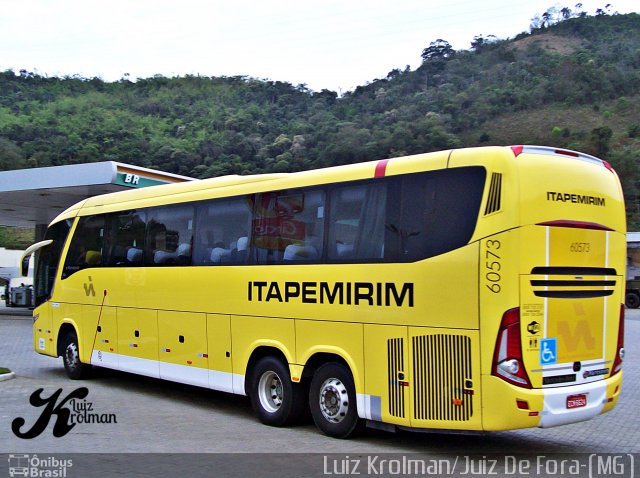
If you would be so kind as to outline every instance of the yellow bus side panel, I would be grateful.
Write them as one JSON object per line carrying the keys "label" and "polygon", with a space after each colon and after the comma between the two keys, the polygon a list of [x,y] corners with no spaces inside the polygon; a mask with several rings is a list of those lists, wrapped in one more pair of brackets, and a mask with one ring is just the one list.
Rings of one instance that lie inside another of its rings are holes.
{"label": "yellow bus side panel", "polygon": [[[90,359],[89,353],[91,345],[83,344],[83,338],[87,333],[87,329],[84,325],[82,306],[78,304],[74,304],[54,303],[51,308],[52,323],[56,325],[53,330],[54,335],[53,340],[54,347],[56,347],[58,340],[64,340],[64,336],[59,338],[61,328],[63,324],[68,324],[75,329],[79,341],[80,353],[80,358],[82,362],[88,363]],[[90,317],[89,322],[92,321]]]}
{"label": "yellow bus side panel", "polygon": [[231,316],[231,330],[233,353],[232,367],[235,373],[242,375],[246,374],[247,366],[252,353],[260,346],[272,347],[281,351],[284,355],[288,363],[293,363],[295,359],[295,325],[293,320],[265,317],[239,316]]}
{"label": "yellow bus side panel", "polygon": [[366,361],[365,375],[366,393],[369,397],[370,409],[367,418],[403,426],[410,426],[410,396],[409,379],[410,371],[408,337],[408,328],[404,326],[378,325],[364,325],[364,353]]}
{"label": "yellow bus side panel", "polygon": [[[273,317],[305,318],[335,322],[358,322],[384,324],[402,323],[408,325],[422,325],[427,320],[434,326],[458,328],[477,328],[478,290],[476,270],[478,247],[477,243],[429,259],[423,263],[401,264],[381,264],[307,265],[303,266],[289,265],[269,267],[219,268],[202,268],[194,273],[193,281],[205,281],[210,284],[211,294],[219,294],[220,300],[208,298],[208,302],[193,300],[194,306],[212,308],[211,312],[263,315]],[[392,297],[385,303],[386,295],[382,293],[379,299],[375,292],[369,300],[356,301],[353,292],[349,300],[346,292],[332,303],[322,291],[320,284],[326,281],[330,287],[347,280],[352,285],[359,283],[370,283],[374,289],[379,285],[393,284],[399,293],[405,283],[413,286],[413,308],[406,296],[400,307]],[[247,289],[248,281],[265,283],[261,297],[254,286],[249,300]],[[287,283],[297,284],[300,290],[299,295],[286,299]],[[309,303],[304,301],[304,285],[309,283]],[[277,296],[271,292],[274,285],[279,287]],[[455,287],[443,287],[443,284],[455,284]],[[225,277],[225,282],[218,281],[217,277]]]}
{"label": "yellow bus side panel", "polygon": [[[159,359],[163,362],[192,367],[207,368],[208,364],[206,314],[159,310],[158,315],[158,326],[159,336],[158,341]],[[160,367],[162,376],[162,363]]]}
{"label": "yellow bus side panel", "polygon": [[328,353],[340,356],[347,362],[353,375],[357,393],[362,393],[366,385],[363,380],[364,374],[363,325],[354,323],[344,323],[324,321],[296,320],[296,342],[297,358],[296,363],[305,364],[315,353]]}
{"label": "yellow bus side panel", "polygon": [[57,352],[56,345],[54,341],[54,333],[50,301],[42,305],[37,315],[37,319],[34,323],[34,348],[38,353],[47,355],[56,356]]}
{"label": "yellow bus side panel", "polygon": [[519,253],[520,247],[526,247],[517,230],[511,230],[485,238],[480,241],[479,256],[479,278],[481,347],[483,352],[481,356],[482,374],[490,374],[499,327],[504,313],[519,305]]}
{"label": "yellow bus side panel", "polygon": [[422,325],[426,323],[436,327],[441,327],[467,329],[475,329],[479,327],[478,316],[478,288],[477,261],[479,244],[476,242],[451,252],[427,260],[422,266],[414,265],[408,269],[414,276],[417,289],[417,297],[416,302],[419,308],[401,321],[408,325]]}
{"label": "yellow bus side panel", "polygon": [[[97,351],[118,354],[118,337],[117,316],[115,307],[103,307],[97,306],[83,305],[83,314],[87,322],[86,333],[82,338],[80,346],[87,349],[91,353],[91,345]],[[91,327],[92,322],[91,318],[95,318],[95,326]],[[91,331],[93,330],[95,334],[95,343]]]}
{"label": "yellow bus side panel", "polygon": [[[387,324],[400,323],[419,326],[427,320],[434,326],[466,329],[478,327],[478,277],[473,271],[477,270],[478,243],[473,243],[456,250],[431,258],[424,262],[404,264],[383,264],[307,265],[181,267],[84,269],[61,281],[55,300],[62,302],[82,301],[87,304],[101,305],[103,298],[106,306],[125,307],[131,305],[141,309],[150,309],[237,315],[298,318],[320,320]],[[355,286],[360,283],[370,285],[372,293],[368,298],[355,299]],[[332,293],[339,284],[343,288],[331,300],[320,286],[327,283]],[[296,296],[286,297],[287,291],[292,289],[294,283],[297,291]],[[412,287],[411,295],[402,288],[408,285]],[[92,285],[96,295],[85,293]],[[391,286],[395,287],[391,295],[387,288]],[[201,288],[194,284],[207,284]]]}
{"label": "yellow bus side panel", "polygon": [[158,357],[158,319],[156,310],[118,307],[117,312],[118,333],[119,369],[156,377],[159,376]]}
{"label": "yellow bus side panel", "polygon": [[232,361],[231,320],[230,315],[213,314],[207,314],[207,332],[209,363],[209,368],[220,372],[233,373]]}

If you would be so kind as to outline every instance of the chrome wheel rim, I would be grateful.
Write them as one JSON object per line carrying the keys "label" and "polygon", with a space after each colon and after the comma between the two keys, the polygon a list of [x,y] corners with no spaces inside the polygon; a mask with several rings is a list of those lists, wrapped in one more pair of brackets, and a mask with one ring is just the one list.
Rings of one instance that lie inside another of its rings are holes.
{"label": "chrome wheel rim", "polygon": [[274,413],[278,411],[282,404],[283,400],[283,385],[279,376],[274,371],[266,371],[260,378],[258,386],[258,395],[260,403],[263,409],[270,413]]}
{"label": "chrome wheel rim", "polygon": [[79,365],[79,354],[78,349],[76,344],[72,342],[68,344],[65,353],[65,361],[68,368],[72,369],[76,369]]}
{"label": "chrome wheel rim", "polygon": [[341,380],[334,378],[330,378],[323,383],[320,390],[319,401],[321,412],[325,419],[333,423],[340,423],[346,418],[349,408],[349,400],[347,388]]}

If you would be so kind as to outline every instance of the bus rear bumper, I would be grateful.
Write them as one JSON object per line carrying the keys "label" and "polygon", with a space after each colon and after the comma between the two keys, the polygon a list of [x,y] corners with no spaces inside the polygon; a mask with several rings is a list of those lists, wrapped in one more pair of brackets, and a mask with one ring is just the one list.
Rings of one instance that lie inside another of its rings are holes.
{"label": "bus rear bumper", "polygon": [[543,389],[544,399],[544,406],[538,428],[548,428],[588,420],[612,408],[619,395],[622,378],[622,372],[608,379],[590,383],[566,387],[561,387],[549,389]]}
{"label": "bus rear bumper", "polygon": [[607,379],[584,384],[541,389],[529,389],[513,386],[494,376],[483,375],[483,430],[488,431],[500,431],[534,427],[547,428],[588,420],[613,408],[619,396],[622,382],[622,372]]}

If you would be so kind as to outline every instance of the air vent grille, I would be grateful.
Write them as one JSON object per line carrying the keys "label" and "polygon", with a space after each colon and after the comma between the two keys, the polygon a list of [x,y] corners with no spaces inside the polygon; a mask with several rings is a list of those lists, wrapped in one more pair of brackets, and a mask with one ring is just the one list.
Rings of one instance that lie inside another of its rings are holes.
{"label": "air vent grille", "polygon": [[534,291],[534,294],[539,297],[548,298],[571,299],[592,298],[605,297],[609,296],[613,294],[613,290],[579,290],[557,291]]}
{"label": "air vent grille", "polygon": [[473,391],[470,386],[472,374],[471,345],[471,340],[468,336],[441,334],[413,337],[414,414],[416,419],[423,420],[434,420],[465,421],[471,418],[473,411]]}
{"label": "air vent grille", "polygon": [[491,180],[487,202],[484,215],[487,215],[495,212],[500,210],[501,206],[501,193],[502,177],[502,173],[492,173]]}
{"label": "air vent grille", "polygon": [[545,279],[531,279],[530,283],[534,290],[534,294],[539,297],[569,299],[606,297],[612,295],[617,281],[611,277],[616,275],[616,270],[611,268],[587,267],[534,267],[531,274],[544,275]]}
{"label": "air vent grille", "polygon": [[586,275],[607,276],[616,275],[617,273],[616,269],[612,268],[590,267],[553,266],[551,267],[534,267],[531,272],[531,274],[538,275],[570,275],[579,276]]}
{"label": "air vent grille", "polygon": [[398,417],[405,417],[405,386],[406,382],[404,379],[404,341],[401,337],[387,340],[388,354],[388,385],[389,407],[389,414]]}

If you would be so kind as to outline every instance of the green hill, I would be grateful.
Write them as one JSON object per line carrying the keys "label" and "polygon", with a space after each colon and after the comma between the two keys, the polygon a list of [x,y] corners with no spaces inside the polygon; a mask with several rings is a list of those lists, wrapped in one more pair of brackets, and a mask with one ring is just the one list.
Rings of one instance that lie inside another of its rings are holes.
{"label": "green hill", "polygon": [[300,170],[449,148],[494,144],[543,144],[581,150],[610,160],[621,176],[628,205],[629,230],[640,228],[638,197],[638,166],[640,159],[640,15],[599,15],[540,22],[537,27],[510,40],[476,37],[469,50],[454,51],[445,40],[435,40],[422,51],[423,64],[414,71],[397,69],[340,97],[333,91],[310,92],[305,86],[244,77],[160,77],[108,83],[96,78],[50,78],[24,71],[0,71],[0,170],[111,160],[119,161],[202,178],[233,173],[242,174]]}

